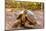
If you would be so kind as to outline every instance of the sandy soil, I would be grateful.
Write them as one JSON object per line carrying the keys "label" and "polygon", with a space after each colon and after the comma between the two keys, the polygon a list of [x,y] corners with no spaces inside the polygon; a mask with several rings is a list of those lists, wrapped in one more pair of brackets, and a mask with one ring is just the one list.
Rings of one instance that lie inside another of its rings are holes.
{"label": "sandy soil", "polygon": [[[11,29],[14,23],[15,23],[16,17],[14,13],[12,12],[7,11],[12,9],[6,9],[6,30],[7,30]],[[38,20],[40,23],[40,28],[43,28],[44,22],[43,11],[39,11],[41,10],[37,11],[31,11],[36,14],[34,15],[36,15]]]}

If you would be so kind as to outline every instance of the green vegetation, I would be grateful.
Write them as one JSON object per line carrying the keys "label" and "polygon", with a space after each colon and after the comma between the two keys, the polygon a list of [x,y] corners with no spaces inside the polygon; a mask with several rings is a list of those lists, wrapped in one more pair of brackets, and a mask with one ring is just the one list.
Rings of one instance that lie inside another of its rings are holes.
{"label": "green vegetation", "polygon": [[11,8],[22,9],[22,8],[27,9],[33,9],[33,10],[37,9],[41,9],[41,4],[43,3],[39,2],[30,2],[20,1],[10,0],[6,0],[6,8]]}

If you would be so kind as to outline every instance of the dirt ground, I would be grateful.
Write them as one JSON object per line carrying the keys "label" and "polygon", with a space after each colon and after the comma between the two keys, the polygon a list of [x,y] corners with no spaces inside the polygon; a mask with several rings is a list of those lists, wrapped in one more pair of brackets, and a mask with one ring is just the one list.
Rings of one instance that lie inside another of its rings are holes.
{"label": "dirt ground", "polygon": [[[6,30],[7,30],[11,29],[16,19],[16,17],[14,13],[12,12],[10,12],[8,11],[12,9],[6,9],[6,15],[5,13],[6,17]],[[44,15],[43,11],[37,10],[33,11],[32,11],[37,17],[38,21],[40,22],[40,26],[38,27],[43,28],[44,26],[44,18],[43,13]]]}

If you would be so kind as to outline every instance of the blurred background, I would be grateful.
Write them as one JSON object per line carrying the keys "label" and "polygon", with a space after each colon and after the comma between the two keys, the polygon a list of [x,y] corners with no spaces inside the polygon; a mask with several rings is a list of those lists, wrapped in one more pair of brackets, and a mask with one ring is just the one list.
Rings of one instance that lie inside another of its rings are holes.
{"label": "blurred background", "polygon": [[6,7],[7,8],[12,8],[21,9],[25,8],[23,9],[34,10],[39,10],[44,9],[43,5],[44,6],[43,1],[42,3],[40,2],[29,2],[25,1],[27,2],[23,1],[19,1],[11,0],[7,0],[5,1]]}
{"label": "blurred background", "polygon": [[38,20],[41,24],[40,24],[39,28],[44,28],[44,3],[42,2],[31,2],[25,1],[21,1],[9,0],[5,0],[5,5],[6,11],[5,9],[6,15],[5,13],[6,17],[6,27],[7,31],[9,28],[10,30],[13,24],[14,24],[15,20],[16,16],[15,18],[15,13],[12,12],[15,12],[17,9],[17,11],[27,9],[25,10],[30,10],[31,11],[37,16]]}

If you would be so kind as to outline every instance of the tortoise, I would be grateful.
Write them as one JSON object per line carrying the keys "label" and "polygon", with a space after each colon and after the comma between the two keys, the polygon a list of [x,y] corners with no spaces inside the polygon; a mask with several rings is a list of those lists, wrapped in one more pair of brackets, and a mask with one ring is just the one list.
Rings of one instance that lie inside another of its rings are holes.
{"label": "tortoise", "polygon": [[23,10],[18,13],[21,13],[17,16],[16,21],[12,27],[14,29],[28,29],[37,28],[39,24],[40,23],[36,23],[38,22],[37,19],[36,15],[31,11],[29,10]]}

